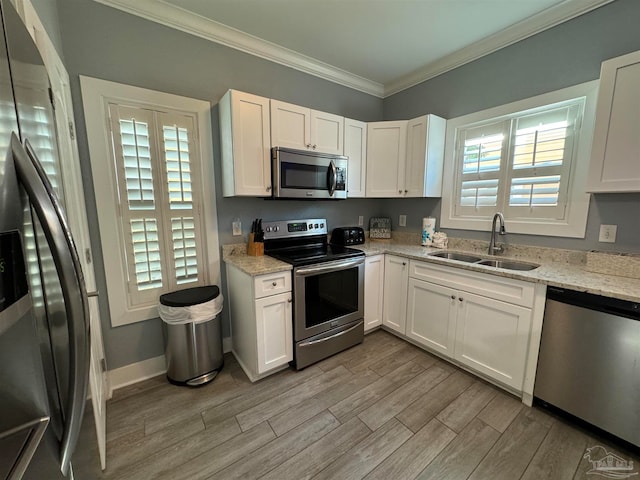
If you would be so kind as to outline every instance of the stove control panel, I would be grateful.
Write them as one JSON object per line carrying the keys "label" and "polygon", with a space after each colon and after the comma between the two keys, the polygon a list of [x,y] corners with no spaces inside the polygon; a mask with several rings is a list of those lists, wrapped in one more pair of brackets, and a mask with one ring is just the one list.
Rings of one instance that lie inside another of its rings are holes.
{"label": "stove control panel", "polygon": [[265,239],[289,238],[296,237],[301,237],[315,235],[327,234],[328,232],[326,219],[301,219],[303,220],[273,221],[263,222],[263,227],[265,234]]}

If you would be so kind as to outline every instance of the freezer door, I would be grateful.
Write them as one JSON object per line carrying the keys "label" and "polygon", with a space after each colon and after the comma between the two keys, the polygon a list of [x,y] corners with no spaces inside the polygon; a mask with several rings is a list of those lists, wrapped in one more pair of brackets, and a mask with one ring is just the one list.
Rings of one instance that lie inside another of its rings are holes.
{"label": "freezer door", "polygon": [[47,399],[39,347],[36,334],[30,295],[28,289],[25,264],[20,233],[16,230],[0,233],[0,446],[0,478],[17,479],[21,478],[40,442],[49,422]]}
{"label": "freezer door", "polygon": [[88,386],[89,360],[89,324],[87,296],[78,255],[65,218],[52,187],[28,142],[26,151],[15,135],[12,139],[12,152],[19,181],[27,193],[51,252],[60,285],[66,313],[66,324],[68,340],[68,390],[66,394],[67,401],[64,405],[64,424],[60,450],[61,472],[66,475],[69,469],[71,456],[76,445],[81,425]]}

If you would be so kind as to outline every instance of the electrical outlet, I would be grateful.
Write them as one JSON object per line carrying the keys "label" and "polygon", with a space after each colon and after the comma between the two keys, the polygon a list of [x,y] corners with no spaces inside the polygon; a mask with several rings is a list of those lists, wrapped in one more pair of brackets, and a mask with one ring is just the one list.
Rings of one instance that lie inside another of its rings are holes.
{"label": "electrical outlet", "polygon": [[400,215],[399,218],[399,226],[404,227],[406,226],[406,215]]}
{"label": "electrical outlet", "polygon": [[235,219],[232,223],[232,235],[234,236],[238,236],[242,235],[241,221],[239,219]]}
{"label": "electrical outlet", "polygon": [[599,242],[608,243],[615,243],[617,230],[617,225],[600,225],[599,238]]}
{"label": "electrical outlet", "polygon": [[359,216],[358,219],[358,226],[363,226],[364,224],[364,218],[363,216]]}

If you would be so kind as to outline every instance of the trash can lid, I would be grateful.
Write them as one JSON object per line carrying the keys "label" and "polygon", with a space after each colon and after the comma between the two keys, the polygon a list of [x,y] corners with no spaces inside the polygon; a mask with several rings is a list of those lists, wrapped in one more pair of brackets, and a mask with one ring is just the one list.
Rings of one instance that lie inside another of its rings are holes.
{"label": "trash can lid", "polygon": [[201,304],[213,300],[219,296],[219,287],[215,285],[210,286],[194,287],[164,294],[160,296],[159,300],[162,305],[173,307],[184,307]]}

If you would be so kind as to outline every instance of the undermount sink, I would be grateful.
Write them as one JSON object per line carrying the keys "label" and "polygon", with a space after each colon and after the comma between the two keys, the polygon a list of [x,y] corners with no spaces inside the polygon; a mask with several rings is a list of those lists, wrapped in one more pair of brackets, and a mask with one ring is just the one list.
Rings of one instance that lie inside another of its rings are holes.
{"label": "undermount sink", "polygon": [[455,252],[441,251],[443,252],[439,252],[428,255],[434,257],[443,258],[451,260],[455,260],[464,262],[473,263],[480,261],[483,258],[471,255]]}
{"label": "undermount sink", "polygon": [[480,265],[500,268],[508,270],[525,271],[530,271],[539,267],[539,265],[535,264],[517,261],[485,258],[464,253],[447,251],[441,251],[434,253],[428,255],[431,257],[435,257],[458,261]]}
{"label": "undermount sink", "polygon": [[539,267],[539,265],[515,261],[501,260],[485,259],[477,262],[478,265],[482,265],[505,269],[509,270],[528,271],[533,270]]}

